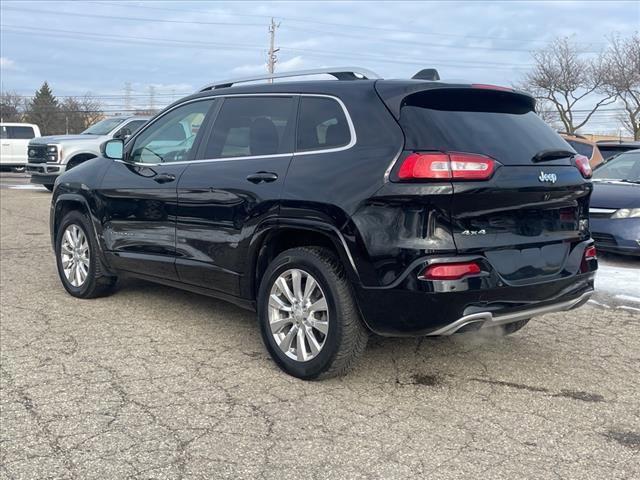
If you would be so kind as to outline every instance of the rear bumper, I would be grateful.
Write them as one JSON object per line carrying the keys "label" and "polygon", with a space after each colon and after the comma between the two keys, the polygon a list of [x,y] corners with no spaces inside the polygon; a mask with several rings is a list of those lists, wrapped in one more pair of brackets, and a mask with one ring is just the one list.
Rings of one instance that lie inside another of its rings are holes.
{"label": "rear bumper", "polygon": [[448,325],[429,334],[435,336],[446,336],[457,332],[465,327],[472,325],[482,328],[497,326],[531,318],[545,314],[570,310],[578,307],[586,303],[593,293],[592,289],[575,298],[534,308],[530,308],[510,313],[500,314],[495,315],[490,312],[482,312],[464,316]]}
{"label": "rear bumper", "polygon": [[[585,241],[576,247],[562,273],[555,277],[524,284],[510,284],[488,266],[482,275],[455,280],[425,281],[417,279],[425,264],[414,267],[404,275],[402,280],[391,286],[370,288],[359,285],[354,286],[359,307],[366,325],[375,333],[386,336],[406,336],[449,335],[467,326],[480,328],[509,323],[547,313],[571,309],[585,303],[594,290],[594,282],[597,260],[581,261],[584,250],[592,241]],[[466,256],[459,261],[470,259]]]}

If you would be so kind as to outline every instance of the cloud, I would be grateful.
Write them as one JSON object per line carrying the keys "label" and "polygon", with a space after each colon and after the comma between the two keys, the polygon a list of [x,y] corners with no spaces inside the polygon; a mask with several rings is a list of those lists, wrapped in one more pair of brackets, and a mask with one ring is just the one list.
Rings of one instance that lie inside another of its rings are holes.
{"label": "cloud", "polygon": [[17,68],[14,61],[6,57],[0,57],[0,67],[4,70],[17,70]]}

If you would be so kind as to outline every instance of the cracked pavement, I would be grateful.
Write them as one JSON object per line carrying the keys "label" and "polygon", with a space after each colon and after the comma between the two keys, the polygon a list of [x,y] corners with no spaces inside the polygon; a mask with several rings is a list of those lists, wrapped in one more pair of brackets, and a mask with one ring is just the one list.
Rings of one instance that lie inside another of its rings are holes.
{"label": "cracked pavement", "polygon": [[200,479],[221,478],[248,479],[394,479],[525,478],[640,479],[640,313],[587,305],[576,311],[542,316],[508,339],[460,335],[438,339],[372,339],[362,359],[347,377],[320,382],[304,382],[282,374],[269,358],[260,340],[253,314],[216,300],[135,280],[126,280],[113,296],[95,300],[77,300],[66,294],[57,277],[48,234],[49,194],[43,190],[0,190],[1,221],[0,226],[0,479]]}

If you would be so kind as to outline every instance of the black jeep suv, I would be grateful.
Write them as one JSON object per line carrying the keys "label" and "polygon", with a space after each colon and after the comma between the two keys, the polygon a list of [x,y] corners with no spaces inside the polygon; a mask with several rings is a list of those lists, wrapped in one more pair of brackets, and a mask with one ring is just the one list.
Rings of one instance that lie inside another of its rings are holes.
{"label": "black jeep suv", "polygon": [[111,292],[118,276],[126,274],[220,298],[257,312],[263,341],[276,363],[289,374],[306,379],[343,374],[364,349],[370,331],[387,336],[446,335],[474,330],[513,333],[534,316],[580,306],[591,296],[597,262],[588,223],[591,172],[586,158],[580,156],[535,114],[533,97],[502,87],[423,80],[381,80],[365,70],[323,70],[337,79],[238,85],[233,81],[212,85],[166,108],[126,142],[111,140],[103,144],[103,157],[90,160],[61,176],[55,187],[51,209],[51,232],[60,279],[70,295],[86,299]]}

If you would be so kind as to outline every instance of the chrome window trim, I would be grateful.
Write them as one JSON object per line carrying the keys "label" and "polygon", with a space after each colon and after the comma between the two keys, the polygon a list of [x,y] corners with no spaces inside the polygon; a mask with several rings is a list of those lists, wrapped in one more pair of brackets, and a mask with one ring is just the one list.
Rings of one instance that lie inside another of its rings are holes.
{"label": "chrome window trim", "polygon": [[611,214],[617,211],[617,209],[604,208],[600,208],[590,207],[589,209],[589,213],[602,214]]}
{"label": "chrome window trim", "polygon": [[126,143],[133,141],[148,128],[154,124],[158,120],[175,109],[191,103],[219,98],[256,96],[267,97],[281,96],[290,97],[312,97],[329,98],[335,100],[341,107],[346,118],[350,134],[350,142],[344,146],[329,148],[297,152],[295,151],[286,153],[265,155],[246,156],[234,157],[220,157],[209,159],[198,159],[173,162],[153,163],[133,162],[122,160],[114,160],[117,162],[133,165],[150,167],[166,165],[175,165],[199,163],[208,163],[226,161],[261,159],[286,157],[289,156],[294,157],[304,155],[310,155],[324,153],[333,153],[350,149],[357,143],[357,137],[353,121],[347,108],[343,101],[334,95],[324,94],[290,93],[249,93],[243,94],[238,93],[232,94],[209,95],[190,100],[176,105],[154,118],[153,122],[149,121],[129,139]]}

